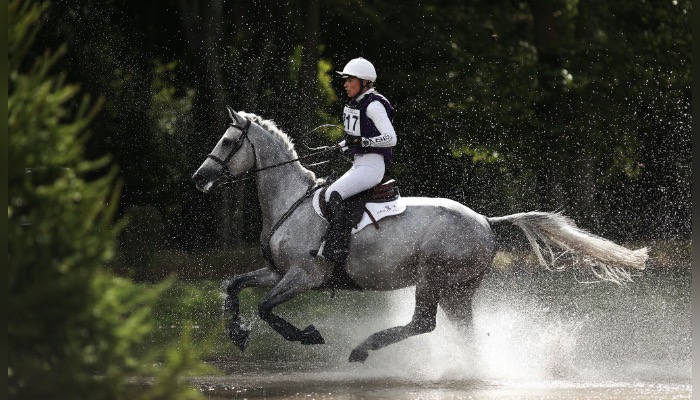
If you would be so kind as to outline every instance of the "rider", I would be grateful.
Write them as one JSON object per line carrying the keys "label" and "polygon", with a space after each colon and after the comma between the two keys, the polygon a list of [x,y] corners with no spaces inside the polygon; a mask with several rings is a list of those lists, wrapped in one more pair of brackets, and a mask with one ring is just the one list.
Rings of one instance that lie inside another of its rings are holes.
{"label": "rider", "polygon": [[389,101],[375,90],[374,86],[377,76],[374,66],[367,60],[361,57],[350,60],[342,71],[335,71],[345,80],[344,87],[350,102],[344,107],[343,118],[345,133],[344,140],[339,143],[340,147],[353,158],[353,165],[347,172],[328,187],[325,194],[329,212],[329,226],[319,249],[311,251],[312,256],[320,255],[333,262],[343,264],[347,257],[351,227],[347,218],[348,211],[344,200],[354,195],[378,185],[383,179],[386,167],[391,163],[393,155],[392,147],[396,145],[397,139],[392,123],[394,110]]}

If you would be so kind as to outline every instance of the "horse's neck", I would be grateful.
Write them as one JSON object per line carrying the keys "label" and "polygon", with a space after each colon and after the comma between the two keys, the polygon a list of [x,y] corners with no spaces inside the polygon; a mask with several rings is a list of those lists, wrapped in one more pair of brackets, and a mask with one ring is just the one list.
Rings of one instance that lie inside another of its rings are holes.
{"label": "horse's neck", "polygon": [[293,163],[259,173],[257,180],[257,188],[262,214],[264,227],[269,227],[278,221],[298,199],[305,195],[310,186],[314,183],[314,180],[296,170],[304,168],[297,163]]}
{"label": "horse's neck", "polygon": [[[289,209],[297,200],[303,196],[315,181],[315,174],[303,167],[298,161],[259,172],[257,178],[257,189],[263,217],[263,229],[270,229]],[[255,142],[257,168],[262,168],[292,160],[297,157],[295,152],[291,151],[283,140],[274,134],[270,133],[263,135],[255,135],[256,143]]]}

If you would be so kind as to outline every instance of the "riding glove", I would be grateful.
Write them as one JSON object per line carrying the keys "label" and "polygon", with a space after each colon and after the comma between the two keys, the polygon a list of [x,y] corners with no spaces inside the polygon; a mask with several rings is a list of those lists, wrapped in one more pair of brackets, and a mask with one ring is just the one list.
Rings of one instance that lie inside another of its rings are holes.
{"label": "riding glove", "polygon": [[350,135],[346,135],[345,139],[344,141],[347,146],[360,147],[369,147],[373,144],[372,143],[371,139],[365,137],[359,136]]}

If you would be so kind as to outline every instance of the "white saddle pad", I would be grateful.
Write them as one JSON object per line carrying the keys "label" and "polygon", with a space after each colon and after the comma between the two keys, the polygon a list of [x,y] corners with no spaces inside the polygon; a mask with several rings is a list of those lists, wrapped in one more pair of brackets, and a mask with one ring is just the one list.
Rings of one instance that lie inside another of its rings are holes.
{"label": "white saddle pad", "polygon": [[[399,196],[396,200],[376,203],[377,202],[370,202],[366,203],[366,208],[372,215],[376,221],[378,221],[386,217],[401,214],[406,210],[406,205],[401,196]],[[372,220],[365,211],[361,220],[352,230],[352,235],[358,232],[368,225],[372,224]],[[322,214],[319,201],[322,188],[315,191],[312,203],[315,211],[319,216],[325,220],[324,216]]]}

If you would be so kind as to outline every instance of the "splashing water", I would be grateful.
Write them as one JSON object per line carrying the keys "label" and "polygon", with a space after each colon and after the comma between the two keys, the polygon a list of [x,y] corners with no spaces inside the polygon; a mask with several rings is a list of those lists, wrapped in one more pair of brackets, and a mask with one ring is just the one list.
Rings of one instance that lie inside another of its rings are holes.
{"label": "splashing water", "polygon": [[303,346],[285,341],[263,323],[253,322],[254,337],[246,354],[228,349],[220,364],[227,376],[220,378],[211,377],[196,381],[208,397],[229,396],[237,387],[242,397],[284,398],[310,396],[320,398],[466,398],[523,399],[546,398],[690,398],[691,388],[690,269],[654,269],[635,279],[634,283],[622,286],[607,284],[584,285],[576,282],[571,274],[542,271],[495,271],[486,278],[474,298],[474,328],[468,335],[456,329],[442,311],[438,310],[437,327],[433,332],[410,338],[372,353],[364,364],[346,362],[350,350],[372,333],[409,322],[413,312],[415,290],[411,288],[387,292],[338,292],[332,300],[324,293],[312,293],[300,304],[280,308],[279,312],[299,324],[314,323],[327,340],[324,346]]}
{"label": "splashing water", "polygon": [[[435,331],[397,344],[374,353],[370,364],[387,373],[428,380],[457,379],[476,379],[486,381],[521,381],[566,380],[591,382],[667,380],[677,382],[689,381],[691,376],[690,280],[689,273],[678,273],[657,279],[652,276],[620,289],[605,285],[580,285],[570,281],[570,275],[522,274],[499,273],[485,281],[474,300],[474,330],[467,336],[455,329],[440,310]],[[389,294],[386,319],[379,329],[407,323],[412,313],[414,289],[405,289]]]}

